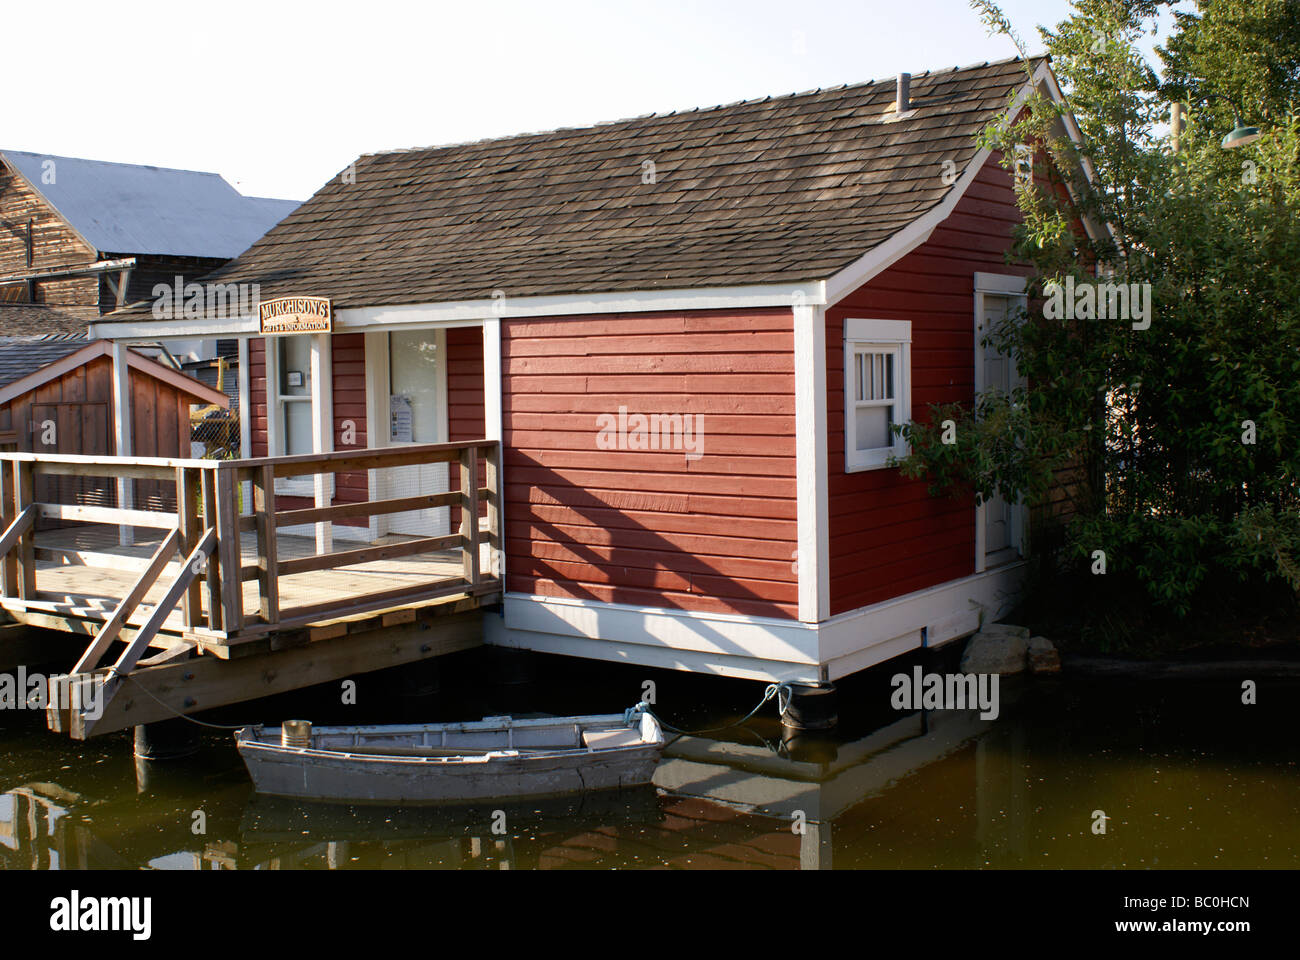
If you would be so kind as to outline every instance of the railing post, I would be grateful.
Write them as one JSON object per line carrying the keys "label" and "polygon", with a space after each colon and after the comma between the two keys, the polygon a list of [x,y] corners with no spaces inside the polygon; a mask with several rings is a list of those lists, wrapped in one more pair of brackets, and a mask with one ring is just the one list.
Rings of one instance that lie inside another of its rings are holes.
{"label": "railing post", "polygon": [[500,487],[502,446],[500,442],[496,442],[485,451],[485,482],[487,503],[488,537],[490,557],[490,571],[492,576],[501,577],[503,570],[501,531],[501,498]]}
{"label": "railing post", "polygon": [[[0,499],[0,529],[7,529],[18,514],[16,506],[14,467],[17,461],[0,461]],[[17,561],[11,553],[6,553],[0,562],[0,589],[6,597],[17,597],[19,593]]]}
{"label": "railing post", "polygon": [[[36,527],[34,523],[22,536],[17,549],[18,557],[18,588],[20,597],[25,600],[36,599],[35,537]],[[34,466],[31,461],[17,461],[14,463],[16,492],[15,503],[16,513],[20,513],[27,506],[35,501]]]}
{"label": "railing post", "polygon": [[243,628],[243,601],[241,571],[241,552],[239,519],[234,490],[234,467],[222,461],[216,469],[217,519],[218,551],[221,555],[221,589],[224,629],[228,637]]}
{"label": "railing post", "polygon": [[259,616],[266,623],[273,624],[279,621],[278,569],[277,535],[275,514],[274,467],[267,463],[253,472],[253,506],[257,521],[257,532],[259,581]]}
{"label": "railing post", "polygon": [[[222,631],[225,626],[221,588],[223,569],[220,550],[213,550],[208,559],[206,575],[208,606],[208,625],[212,631]],[[217,527],[217,498],[216,467],[206,467],[202,469],[203,524],[205,529]]]}
{"label": "railing post", "polygon": [[470,586],[478,586],[481,580],[479,550],[479,524],[478,463],[479,449],[474,445],[462,449],[459,456],[461,481],[460,497],[461,515],[460,533],[461,539],[463,577]]}
{"label": "railing post", "polygon": [[[175,472],[178,521],[178,529],[180,533],[179,553],[183,560],[190,552],[198,543],[201,533],[198,516],[198,505],[199,485],[192,469],[177,467]],[[200,581],[196,578],[190,584],[182,598],[182,617],[186,628],[191,629],[200,626],[202,622],[202,598]]]}

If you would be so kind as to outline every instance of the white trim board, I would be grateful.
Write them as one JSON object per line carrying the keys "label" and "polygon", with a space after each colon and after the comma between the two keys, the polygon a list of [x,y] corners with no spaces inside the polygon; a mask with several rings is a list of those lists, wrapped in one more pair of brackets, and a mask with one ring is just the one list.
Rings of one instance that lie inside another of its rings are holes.
{"label": "white trim board", "polygon": [[500,617],[491,613],[484,619],[486,643],[536,651],[773,682],[835,680],[924,645],[933,647],[976,631],[982,622],[993,622],[1011,606],[1023,572],[1023,563],[1015,563],[845,613],[817,625],[789,619],[714,614],[507,592]]}
{"label": "white trim board", "polygon": [[829,514],[827,429],[825,307],[800,306],[793,309],[796,433],[797,556],[794,563],[798,579],[798,616],[801,621],[815,623],[824,619],[829,609]]}
{"label": "white trim board", "polygon": [[[491,319],[554,317],[642,312],[737,309],[825,304],[825,281],[817,280],[799,283],[622,292],[472,300],[422,304],[343,308],[335,310],[334,333],[353,332],[418,326],[473,326]],[[123,341],[151,341],[192,337],[219,338],[259,336],[256,316],[210,319],[148,319],[91,323],[88,336]]]}

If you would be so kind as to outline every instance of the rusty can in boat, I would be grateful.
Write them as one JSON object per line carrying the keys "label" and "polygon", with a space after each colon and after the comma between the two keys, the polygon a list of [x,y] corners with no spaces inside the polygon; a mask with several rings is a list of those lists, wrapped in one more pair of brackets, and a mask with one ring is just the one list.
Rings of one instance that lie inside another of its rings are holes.
{"label": "rusty can in boat", "polygon": [[287,720],[282,723],[281,732],[281,745],[285,747],[294,747],[307,748],[311,746],[311,735],[312,725],[310,721],[300,720]]}

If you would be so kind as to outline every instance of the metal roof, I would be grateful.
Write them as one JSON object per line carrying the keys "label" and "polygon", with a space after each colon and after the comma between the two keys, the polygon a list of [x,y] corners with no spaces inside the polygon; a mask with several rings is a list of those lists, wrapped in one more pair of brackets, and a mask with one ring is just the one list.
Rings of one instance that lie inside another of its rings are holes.
{"label": "metal roof", "polygon": [[300,204],[296,201],[243,196],[218,174],[150,166],[81,159],[6,150],[0,153],[98,252],[229,258],[241,253]]}

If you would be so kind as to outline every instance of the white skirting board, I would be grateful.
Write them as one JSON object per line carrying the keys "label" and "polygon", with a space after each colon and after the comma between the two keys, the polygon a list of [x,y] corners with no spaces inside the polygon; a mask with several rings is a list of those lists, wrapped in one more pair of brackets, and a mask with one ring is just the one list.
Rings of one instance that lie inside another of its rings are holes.
{"label": "white skirting board", "polygon": [[489,612],[484,619],[486,643],[550,653],[773,682],[835,680],[925,645],[935,647],[977,631],[982,623],[994,622],[1011,608],[1024,571],[1024,563],[1015,563],[841,614],[815,625],[787,619],[703,613],[507,592],[501,614]]}

